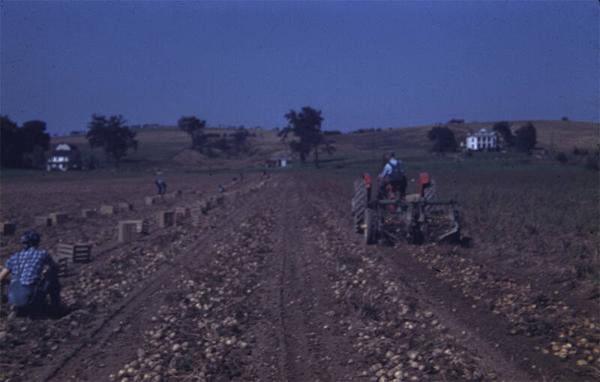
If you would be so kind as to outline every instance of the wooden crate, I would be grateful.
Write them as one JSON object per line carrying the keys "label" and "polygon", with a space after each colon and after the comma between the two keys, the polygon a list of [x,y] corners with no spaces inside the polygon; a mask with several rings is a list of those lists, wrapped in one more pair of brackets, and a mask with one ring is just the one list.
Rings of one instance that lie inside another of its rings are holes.
{"label": "wooden crate", "polygon": [[52,224],[55,225],[63,224],[69,220],[69,218],[68,214],[61,212],[56,212],[49,214],[49,216],[52,221]]}
{"label": "wooden crate", "polygon": [[42,227],[48,227],[52,226],[52,219],[48,216],[37,216],[35,219],[35,226]]}
{"label": "wooden crate", "polygon": [[136,224],[137,233],[146,235],[149,234],[149,223],[147,220],[143,220],[142,219],[138,220],[135,220]]}
{"label": "wooden crate", "polygon": [[175,224],[175,213],[172,211],[162,211],[158,213],[158,223],[159,227],[163,228],[167,227],[172,226]]}
{"label": "wooden crate", "polygon": [[6,221],[0,223],[1,225],[2,231],[2,235],[12,235],[15,233],[16,229],[16,224],[12,222]]}
{"label": "wooden crate", "polygon": [[129,242],[134,240],[138,233],[138,225],[136,221],[128,220],[118,222],[118,242],[124,243]]}
{"label": "wooden crate", "polygon": [[91,253],[92,245],[88,243],[78,243],[74,244],[60,243],[57,246],[57,258],[60,259],[64,257],[70,258],[72,262],[76,263],[85,262],[91,262]]}
{"label": "wooden crate", "polygon": [[149,226],[148,221],[141,219],[135,220],[128,220],[120,221],[118,225],[118,242],[127,242],[133,240],[137,234],[149,234]]}
{"label": "wooden crate", "polygon": [[115,207],[111,205],[102,205],[99,211],[101,215],[113,215],[115,212]]}
{"label": "wooden crate", "polygon": [[82,209],[82,211],[81,216],[84,218],[91,218],[97,216],[98,212],[94,209]]}
{"label": "wooden crate", "polygon": [[119,211],[123,212],[132,211],[133,209],[133,205],[129,203],[125,202],[120,202],[119,204],[118,202],[118,207]]}
{"label": "wooden crate", "polygon": [[175,214],[178,219],[186,218],[190,216],[190,209],[187,207],[176,207],[175,210]]}
{"label": "wooden crate", "polygon": [[201,226],[204,220],[202,214],[195,213],[191,215],[192,219],[192,224],[194,227],[198,227]]}

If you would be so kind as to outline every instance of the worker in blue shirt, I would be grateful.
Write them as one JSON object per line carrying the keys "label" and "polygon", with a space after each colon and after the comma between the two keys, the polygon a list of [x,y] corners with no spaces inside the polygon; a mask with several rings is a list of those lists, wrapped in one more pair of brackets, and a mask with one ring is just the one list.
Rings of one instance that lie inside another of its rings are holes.
{"label": "worker in blue shirt", "polygon": [[38,249],[42,237],[34,230],[28,230],[21,236],[22,249],[11,256],[6,263],[6,267],[0,271],[0,283],[10,275],[10,282],[8,290],[8,303],[15,307],[17,314],[35,313],[47,306],[45,297],[50,296],[51,303],[50,308],[57,313],[61,307],[60,291],[61,287],[58,278],[58,266],[47,251]]}

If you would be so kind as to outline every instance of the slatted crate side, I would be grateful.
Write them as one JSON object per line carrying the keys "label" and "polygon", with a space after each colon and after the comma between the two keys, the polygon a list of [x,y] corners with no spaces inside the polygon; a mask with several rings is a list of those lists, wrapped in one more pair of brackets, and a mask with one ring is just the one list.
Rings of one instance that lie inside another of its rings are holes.
{"label": "slatted crate side", "polygon": [[90,262],[91,260],[92,246],[89,244],[76,244],[73,248],[72,259],[73,257],[73,262]]}
{"label": "slatted crate side", "polygon": [[64,243],[61,243],[57,244],[57,255],[59,258],[64,257],[72,257],[73,251],[74,246],[72,244]]}
{"label": "slatted crate side", "polygon": [[61,277],[67,277],[69,274],[69,258],[67,257],[61,257],[57,258],[56,262],[58,265],[58,276]]}
{"label": "slatted crate side", "polygon": [[59,243],[57,246],[57,256],[59,259],[64,258],[69,258],[73,262],[87,262],[91,261],[91,244],[75,244]]}

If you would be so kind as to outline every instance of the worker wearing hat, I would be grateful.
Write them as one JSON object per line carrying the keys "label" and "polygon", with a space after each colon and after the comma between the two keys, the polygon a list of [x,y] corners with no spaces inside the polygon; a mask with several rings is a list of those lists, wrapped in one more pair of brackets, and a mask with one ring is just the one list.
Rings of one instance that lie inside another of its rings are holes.
{"label": "worker wearing hat", "polygon": [[55,311],[60,310],[60,284],[58,280],[58,266],[47,251],[38,249],[41,239],[40,234],[33,230],[28,230],[21,236],[22,249],[11,256],[6,263],[6,267],[0,271],[0,283],[10,275],[10,282],[8,290],[8,302],[15,308],[17,312],[26,314],[37,312],[42,308],[46,307],[46,296],[50,296],[51,303],[50,308]]}

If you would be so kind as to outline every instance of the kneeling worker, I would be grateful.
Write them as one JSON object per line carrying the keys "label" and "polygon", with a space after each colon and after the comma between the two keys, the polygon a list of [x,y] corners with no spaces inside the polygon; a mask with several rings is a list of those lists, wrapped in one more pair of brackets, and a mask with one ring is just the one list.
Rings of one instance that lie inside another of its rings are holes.
{"label": "kneeling worker", "polygon": [[20,239],[25,248],[11,256],[6,263],[6,267],[0,271],[0,283],[10,274],[10,282],[8,290],[8,302],[16,308],[17,314],[24,314],[37,313],[46,307],[46,296],[50,295],[52,313],[59,314],[61,309],[60,292],[61,287],[58,278],[58,266],[47,251],[38,249],[41,238],[35,230],[27,230]]}

